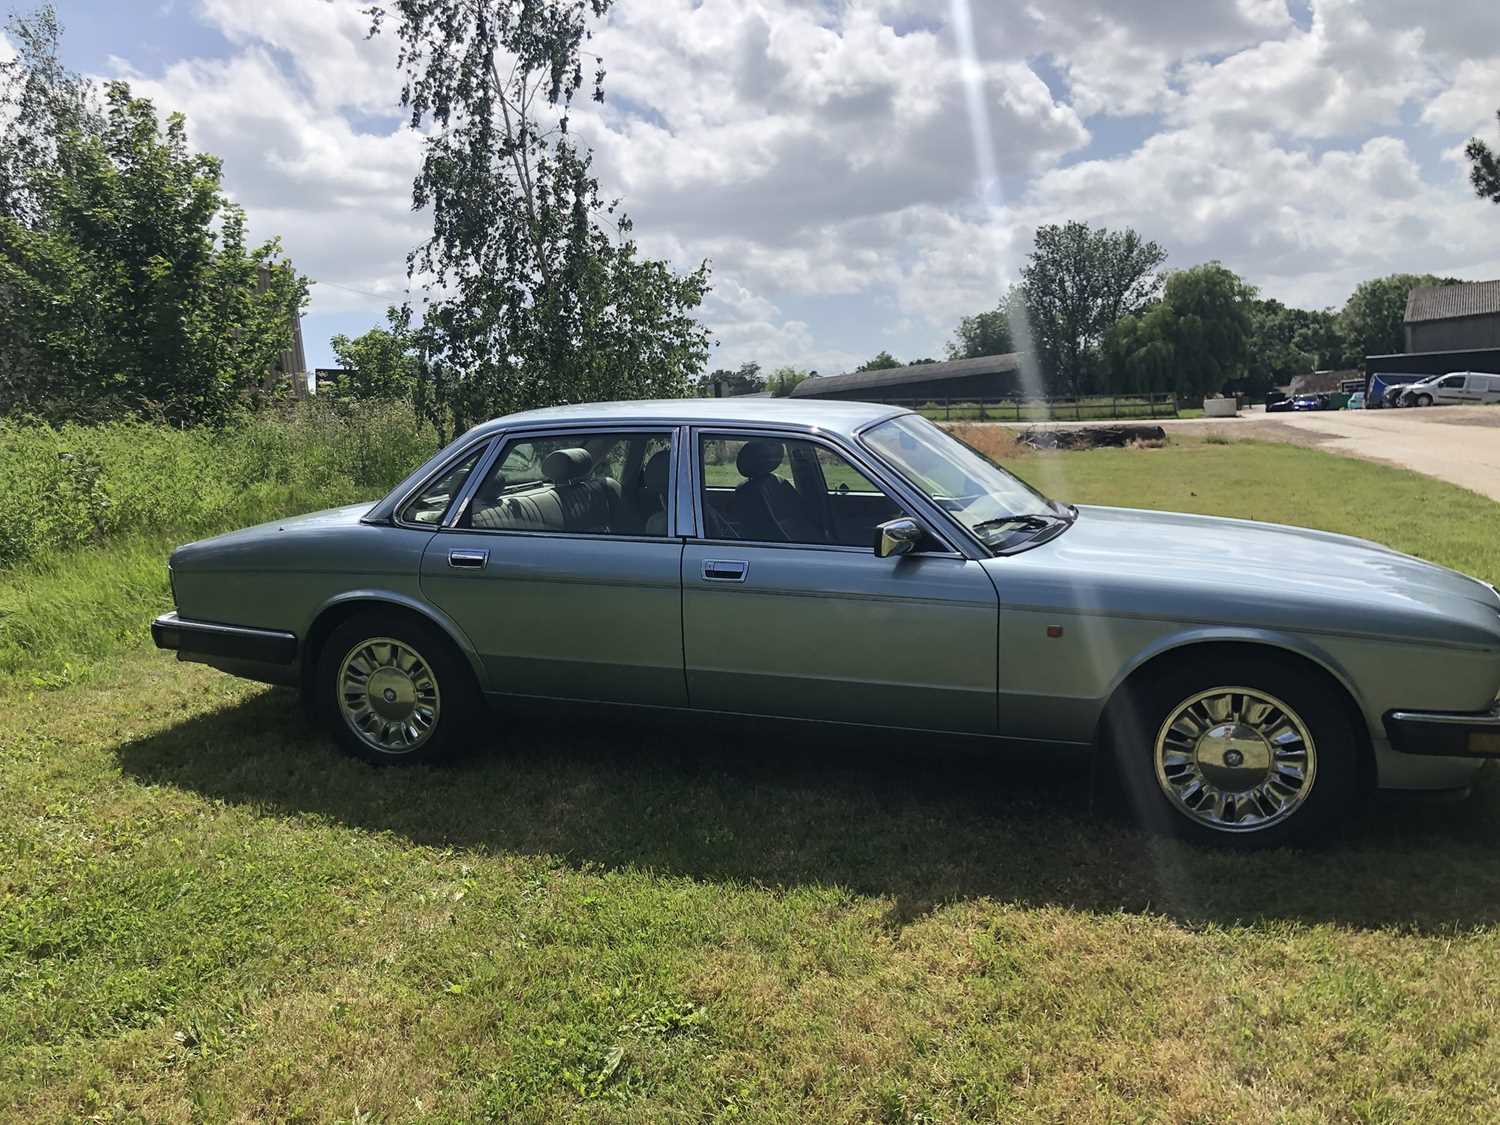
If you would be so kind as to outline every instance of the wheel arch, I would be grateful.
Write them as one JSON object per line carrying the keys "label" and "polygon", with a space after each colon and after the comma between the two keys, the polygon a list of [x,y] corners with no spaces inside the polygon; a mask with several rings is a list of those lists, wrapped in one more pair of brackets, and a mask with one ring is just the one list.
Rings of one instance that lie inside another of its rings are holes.
{"label": "wheel arch", "polygon": [[1243,631],[1202,631],[1165,638],[1138,655],[1117,677],[1108,694],[1095,730],[1095,745],[1102,745],[1130,685],[1187,661],[1200,662],[1228,656],[1255,656],[1300,666],[1332,689],[1355,730],[1362,786],[1374,785],[1376,774],[1375,748],[1362,697],[1349,675],[1330,654],[1303,638],[1247,629]]}
{"label": "wheel arch", "polygon": [[439,630],[462,656],[473,674],[476,687],[482,692],[485,688],[484,669],[473,644],[456,622],[430,605],[408,595],[382,590],[361,590],[343,593],[325,603],[314,616],[307,630],[301,649],[301,678],[304,688],[308,688],[315,672],[321,651],[328,638],[339,626],[362,612],[381,611],[405,614]]}

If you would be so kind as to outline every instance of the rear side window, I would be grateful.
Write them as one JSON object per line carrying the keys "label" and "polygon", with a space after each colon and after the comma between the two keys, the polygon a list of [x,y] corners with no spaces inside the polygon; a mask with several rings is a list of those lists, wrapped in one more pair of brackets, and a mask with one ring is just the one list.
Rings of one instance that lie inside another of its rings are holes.
{"label": "rear side window", "polygon": [[459,520],[457,526],[484,531],[510,531],[641,536],[666,536],[671,467],[671,434],[667,432],[571,432],[520,436],[508,439]]}
{"label": "rear side window", "polygon": [[403,522],[427,525],[437,525],[442,521],[454,498],[461,492],[468,477],[475,467],[486,447],[482,445],[437,478],[427,483],[400,511],[398,519]]}

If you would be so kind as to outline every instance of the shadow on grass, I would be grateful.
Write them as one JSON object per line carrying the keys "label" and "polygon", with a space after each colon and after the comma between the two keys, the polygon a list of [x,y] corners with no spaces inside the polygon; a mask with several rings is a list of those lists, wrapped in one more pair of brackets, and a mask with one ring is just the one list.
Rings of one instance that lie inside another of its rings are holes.
{"label": "shadow on grass", "polygon": [[566,709],[555,721],[497,716],[490,723],[507,736],[448,769],[374,769],[345,758],[305,719],[293,694],[277,689],[117,748],[124,772],[146,783],[177,787],[276,816],[314,817],[360,829],[391,832],[422,845],[557,857],[561,862],[784,887],[821,883],[892,898],[889,923],[899,927],[939,904],[984,896],[1021,905],[1163,914],[1190,925],[1278,920],[1439,933],[1500,921],[1500,787],[1487,776],[1472,800],[1452,803],[1377,802],[1343,840],[1319,851],[1235,855],[1151,838],[1134,829],[1120,810],[1090,810],[1088,759],[1080,755],[1032,752],[1018,755],[895,737],[745,728],[702,722],[579,719]]}

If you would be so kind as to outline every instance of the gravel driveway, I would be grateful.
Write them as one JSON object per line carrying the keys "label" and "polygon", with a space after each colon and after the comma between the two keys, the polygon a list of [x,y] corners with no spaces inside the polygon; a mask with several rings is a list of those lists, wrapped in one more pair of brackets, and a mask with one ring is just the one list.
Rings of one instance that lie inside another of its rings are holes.
{"label": "gravel driveway", "polygon": [[[1267,418],[1259,408],[1236,421],[1216,424],[1214,430],[1223,434],[1311,443],[1324,450],[1393,464],[1433,476],[1500,500],[1500,407],[1434,407],[1278,415]],[[1278,437],[1274,431],[1291,431]]]}

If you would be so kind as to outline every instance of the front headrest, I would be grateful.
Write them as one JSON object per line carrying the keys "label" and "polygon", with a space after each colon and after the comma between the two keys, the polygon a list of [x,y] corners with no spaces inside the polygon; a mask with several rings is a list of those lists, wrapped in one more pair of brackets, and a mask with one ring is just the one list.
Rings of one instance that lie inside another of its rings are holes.
{"label": "front headrest", "polygon": [[745,443],[738,454],[736,464],[741,475],[748,479],[771,474],[782,463],[785,453],[784,447],[781,442],[768,439],[756,439]]}
{"label": "front headrest", "polygon": [[643,482],[645,487],[650,490],[664,493],[667,489],[670,472],[670,450],[661,450],[648,459],[643,469]]}
{"label": "front headrest", "polygon": [[544,458],[541,468],[543,476],[554,485],[561,485],[574,482],[587,476],[593,465],[592,455],[584,448],[567,448],[555,450]]}

